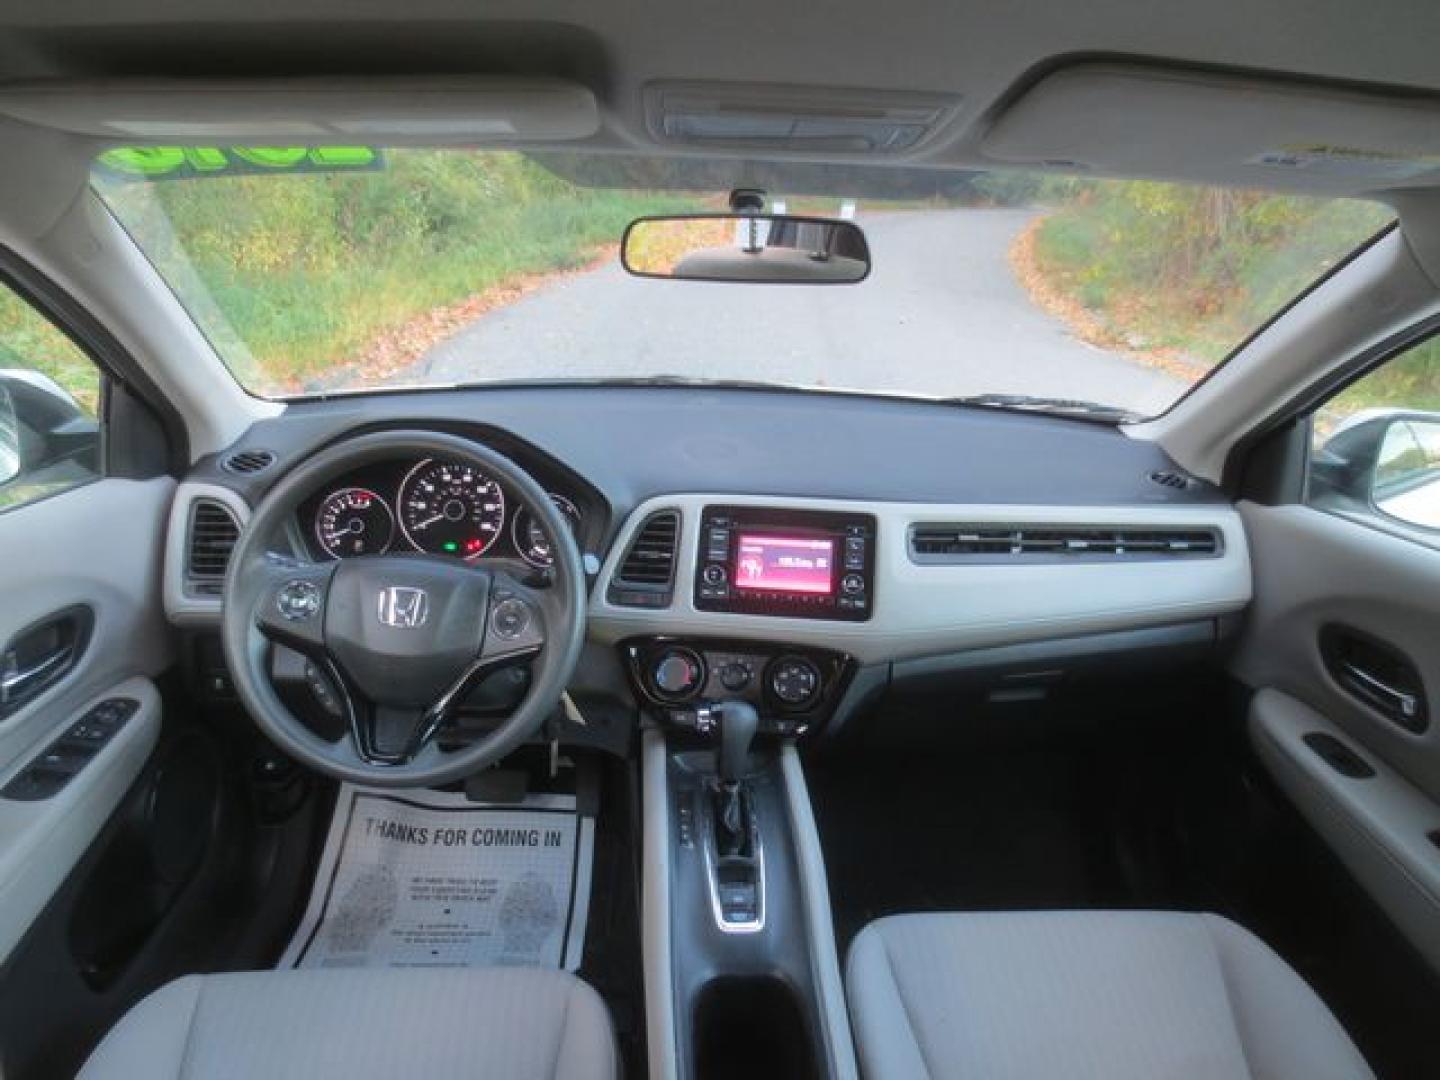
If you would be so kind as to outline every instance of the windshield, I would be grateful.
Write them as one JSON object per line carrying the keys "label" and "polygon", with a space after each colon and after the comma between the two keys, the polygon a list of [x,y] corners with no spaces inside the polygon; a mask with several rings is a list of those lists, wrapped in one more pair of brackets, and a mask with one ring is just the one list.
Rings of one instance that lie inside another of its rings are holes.
{"label": "windshield", "polygon": [[[1002,395],[1096,403],[1141,416],[1162,411],[1285,303],[1390,220],[1379,204],[1143,182],[996,174],[611,158],[491,151],[163,147],[109,152],[95,164],[94,185],[200,326],[236,378],[253,394],[284,397],[363,389],[565,379],[693,379],[754,382],[944,398]],[[770,210],[851,218],[866,231],[874,266],[869,278],[856,285],[723,284],[649,280],[627,276],[615,254],[626,224],[640,214],[726,210],[729,191],[743,179],[764,188]]]}

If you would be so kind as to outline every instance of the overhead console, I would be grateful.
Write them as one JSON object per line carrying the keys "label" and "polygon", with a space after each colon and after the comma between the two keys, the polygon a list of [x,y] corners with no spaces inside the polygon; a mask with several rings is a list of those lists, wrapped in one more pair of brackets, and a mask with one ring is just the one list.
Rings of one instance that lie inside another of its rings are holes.
{"label": "overhead console", "polygon": [[860,622],[870,619],[875,596],[875,555],[876,521],[874,515],[731,505],[709,505],[703,509],[694,578],[694,605],[696,610]]}

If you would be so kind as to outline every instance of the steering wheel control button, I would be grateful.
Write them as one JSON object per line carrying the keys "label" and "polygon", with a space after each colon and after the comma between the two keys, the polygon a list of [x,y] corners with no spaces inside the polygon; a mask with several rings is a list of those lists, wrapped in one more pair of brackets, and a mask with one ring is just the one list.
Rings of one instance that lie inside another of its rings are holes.
{"label": "steering wheel control button", "polygon": [[521,637],[529,627],[531,622],[531,613],[527,603],[517,598],[511,597],[501,600],[493,609],[491,615],[491,628],[497,637],[511,642]]}
{"label": "steering wheel control button", "polygon": [[818,693],[821,677],[819,671],[813,662],[802,657],[791,657],[778,660],[770,672],[769,686],[773,696],[786,706],[793,708],[805,707],[811,704]]}
{"label": "steering wheel control button", "polygon": [[308,620],[320,612],[322,593],[319,587],[313,582],[301,579],[294,579],[281,586],[276,595],[276,605],[281,615],[287,620],[296,621]]}
{"label": "steering wheel control button", "polygon": [[328,678],[311,662],[306,661],[303,672],[306,683],[315,699],[328,714],[338,717],[343,715],[343,707],[335,689]]}

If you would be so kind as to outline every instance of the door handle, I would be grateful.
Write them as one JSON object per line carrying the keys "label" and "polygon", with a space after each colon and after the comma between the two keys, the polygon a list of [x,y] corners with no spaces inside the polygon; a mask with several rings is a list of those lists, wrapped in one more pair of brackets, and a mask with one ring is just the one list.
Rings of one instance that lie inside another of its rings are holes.
{"label": "door handle", "polygon": [[1418,715],[1419,701],[1417,695],[1396,688],[1352,662],[1345,662],[1340,665],[1343,674],[1357,682],[1404,718],[1412,720]]}
{"label": "door handle", "polygon": [[1339,624],[1329,624],[1321,628],[1319,642],[1321,658],[1330,676],[1342,690],[1391,722],[1414,734],[1422,734],[1428,726],[1429,710],[1423,677],[1417,665],[1396,646],[1361,630]]}
{"label": "door handle", "polygon": [[22,668],[17,665],[17,656],[13,649],[6,654],[3,672],[0,676],[0,707],[30,695],[67,668],[75,653],[74,644],[66,644]]}
{"label": "door handle", "polygon": [[89,642],[94,621],[93,610],[86,604],[56,612],[16,634],[0,650],[0,717],[7,715],[41,694],[60,681],[81,659]]}

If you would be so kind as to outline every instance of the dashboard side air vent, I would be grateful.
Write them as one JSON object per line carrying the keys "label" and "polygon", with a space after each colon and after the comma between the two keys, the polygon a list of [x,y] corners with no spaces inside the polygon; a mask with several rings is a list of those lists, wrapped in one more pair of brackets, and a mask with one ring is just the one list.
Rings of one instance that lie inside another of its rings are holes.
{"label": "dashboard side air vent", "polygon": [[635,533],[607,590],[607,598],[611,603],[622,606],[658,608],[669,607],[673,594],[681,516],[677,510],[662,510],[650,514]]}
{"label": "dashboard side air vent", "polygon": [[924,564],[1089,561],[1159,560],[1218,556],[1224,550],[1219,529],[1206,526],[1118,526],[976,523],[921,523],[910,526],[909,548],[912,561]]}
{"label": "dashboard side air vent", "polygon": [[196,499],[192,505],[187,537],[185,578],[190,591],[198,595],[219,596],[222,591],[224,577],[240,530],[238,522],[230,510],[220,502],[209,499]]}
{"label": "dashboard side air vent", "polygon": [[232,474],[247,475],[260,472],[270,467],[277,459],[272,451],[261,449],[240,451],[230,454],[222,460],[221,467]]}

